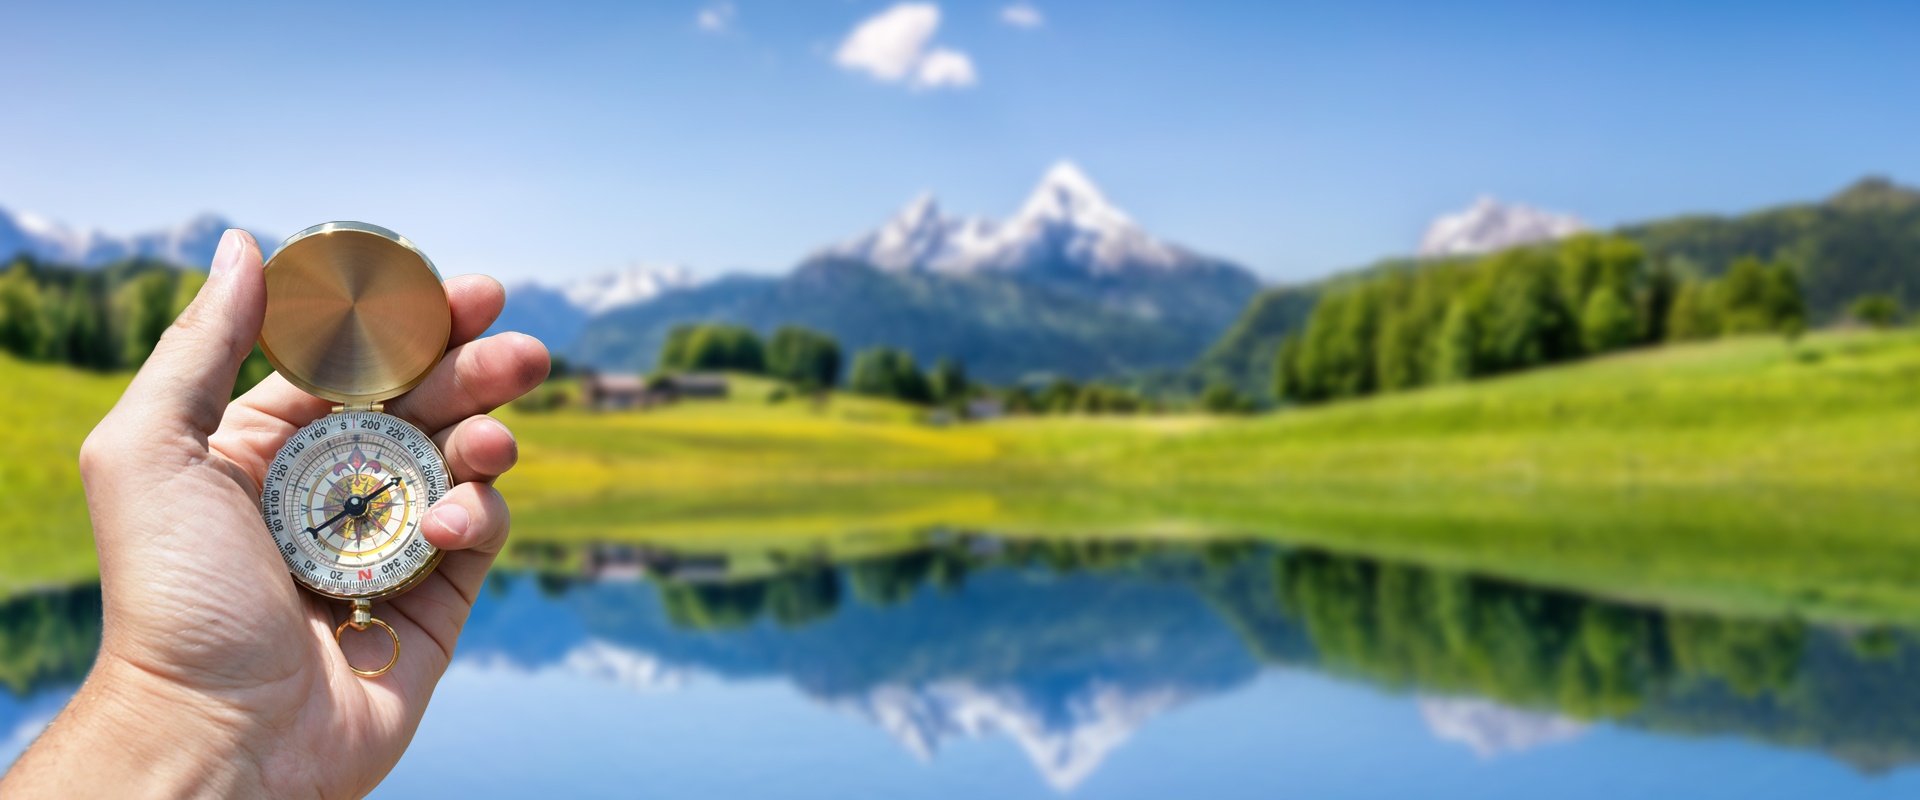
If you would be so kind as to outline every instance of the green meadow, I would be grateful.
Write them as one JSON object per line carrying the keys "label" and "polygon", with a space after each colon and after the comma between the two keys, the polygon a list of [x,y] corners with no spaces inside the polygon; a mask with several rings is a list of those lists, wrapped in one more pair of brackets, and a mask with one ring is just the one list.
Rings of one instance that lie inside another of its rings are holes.
{"label": "green meadow", "polygon": [[[936,528],[1041,536],[1260,537],[1583,591],[1632,603],[1864,622],[1920,622],[1920,490],[1920,333],[1826,332],[1791,343],[1769,336],[1645,350],[1507,377],[1248,417],[1042,417],[939,426],[905,406],[839,394],[819,406],[801,398],[775,402],[772,383],[736,377],[730,400],[686,403],[648,412],[501,411],[521,442],[521,466],[499,482],[514,509],[518,543],[644,542],[730,552],[871,550],[908,546]],[[125,379],[0,360],[0,399],[16,427],[0,483],[0,582],[11,588],[84,579],[94,562],[72,455],[92,422],[110,406]]]}

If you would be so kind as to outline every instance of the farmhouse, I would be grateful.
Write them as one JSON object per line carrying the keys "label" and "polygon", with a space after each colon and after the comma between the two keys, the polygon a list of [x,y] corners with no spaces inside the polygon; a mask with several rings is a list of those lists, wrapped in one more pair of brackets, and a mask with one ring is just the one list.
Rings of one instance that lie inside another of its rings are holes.
{"label": "farmhouse", "polygon": [[603,373],[589,373],[582,378],[581,384],[583,400],[588,407],[601,410],[644,409],[685,399],[724,399],[730,394],[726,375],[693,373],[648,378],[637,374]]}

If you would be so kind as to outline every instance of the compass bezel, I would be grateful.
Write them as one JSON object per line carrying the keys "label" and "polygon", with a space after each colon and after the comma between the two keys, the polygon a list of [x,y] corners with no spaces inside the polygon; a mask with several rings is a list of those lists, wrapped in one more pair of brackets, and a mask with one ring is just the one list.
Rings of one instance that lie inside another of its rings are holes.
{"label": "compass bezel", "polygon": [[[356,426],[350,425],[344,430],[332,432],[333,425],[346,419],[371,418],[397,423],[416,434],[424,445],[418,453],[407,452],[421,467],[426,492],[425,505],[429,511],[437,501],[451,491],[453,485],[444,453],[426,432],[405,419],[378,411],[367,410],[333,413],[306,425],[288,439],[269,466],[267,477],[262,486],[261,514],[270,539],[278,541],[272,529],[278,510],[268,500],[270,490],[297,485],[290,473],[292,460],[306,449],[293,449],[303,442],[312,447],[324,447],[337,438],[361,433]],[[437,569],[447,552],[428,543],[416,525],[416,534],[432,553],[397,582],[385,587],[365,592],[340,592],[318,583],[300,570],[291,556],[283,550],[277,550],[295,582],[315,594],[334,599],[372,603],[392,598],[415,588]],[[380,436],[406,449],[402,440],[376,432]],[[284,529],[290,522],[278,519]],[[316,438],[315,431],[327,434]]]}

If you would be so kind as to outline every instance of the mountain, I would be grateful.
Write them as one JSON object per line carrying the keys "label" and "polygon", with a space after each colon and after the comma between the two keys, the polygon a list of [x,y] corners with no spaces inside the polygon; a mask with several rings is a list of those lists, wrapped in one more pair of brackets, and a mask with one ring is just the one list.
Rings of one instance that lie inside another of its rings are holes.
{"label": "mountain", "polygon": [[697,286],[699,282],[690,270],[682,266],[636,264],[624,270],[606,273],[554,287],[535,282],[527,282],[509,288],[506,302],[499,317],[491,328],[492,332],[515,331],[534,336],[558,352],[578,338],[592,317],[620,308],[652,300],[665,294]]}
{"label": "mountain", "polygon": [[699,282],[690,270],[682,266],[637,264],[627,269],[567,284],[560,291],[569,303],[592,316],[617,308],[647,301],[667,292],[692,287]]}
{"label": "mountain", "polygon": [[942,357],[960,360],[975,376],[1002,383],[1044,373],[1083,378],[1184,365],[1223,332],[1260,285],[1245,268],[1155,240],[1107,200],[1077,167],[1064,162],[1048,171],[1017,214],[1003,221],[949,217],[930,195],[917,198],[878,229],[819,250],[783,278],[735,278],[669,293],[589,318],[577,339],[559,348],[570,357],[605,369],[647,370],[652,366],[659,344],[673,325],[697,321],[730,321],[768,332],[786,323],[814,327],[837,337],[849,353],[879,345],[904,348],[924,363]]}
{"label": "mountain", "polygon": [[1094,275],[1110,275],[1143,268],[1167,270],[1202,267],[1213,260],[1156,241],[1107,200],[1086,175],[1069,161],[1051,167],[1019,212],[1003,224],[980,218],[968,219],[943,215],[932,195],[922,195],[879,229],[824,250],[815,259],[863,262],[890,271],[922,270],[954,274],[971,274],[986,271],[1017,272],[1049,268]]}
{"label": "mountain", "polygon": [[1516,204],[1506,204],[1484,195],[1466,210],[1437,218],[1428,228],[1418,248],[1418,256],[1425,258],[1477,255],[1519,245],[1561,238],[1588,230],[1588,226],[1576,217]]}
{"label": "mountain", "polygon": [[[86,267],[96,267],[131,258],[146,258],[189,267],[203,268],[209,265],[224,231],[237,226],[225,218],[211,214],[202,214],[171,228],[128,236],[113,235],[96,229],[76,229],[33,214],[12,212],[0,208],[0,261],[24,254],[44,263]],[[266,251],[271,252],[278,239],[256,235]]]}

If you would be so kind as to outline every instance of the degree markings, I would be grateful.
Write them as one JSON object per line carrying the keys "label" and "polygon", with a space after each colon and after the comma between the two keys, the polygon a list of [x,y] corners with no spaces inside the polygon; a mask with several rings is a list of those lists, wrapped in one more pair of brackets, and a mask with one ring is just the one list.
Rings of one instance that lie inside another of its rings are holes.
{"label": "degree markings", "polygon": [[[263,517],[296,579],[325,592],[344,595],[372,594],[401,585],[437,553],[419,534],[419,518],[449,489],[441,456],[422,432],[393,417],[369,411],[330,415],[303,428],[284,446],[269,469],[262,495]],[[328,497],[344,481],[353,481],[357,475],[373,479],[361,481],[360,492],[370,493],[384,482],[400,479],[373,501],[373,512],[385,523],[364,531],[359,539],[348,534],[353,518],[342,519],[311,537],[305,532],[341,512],[346,494]],[[364,459],[358,467],[351,466],[356,447]],[[345,463],[349,468],[336,473],[334,468]]]}

